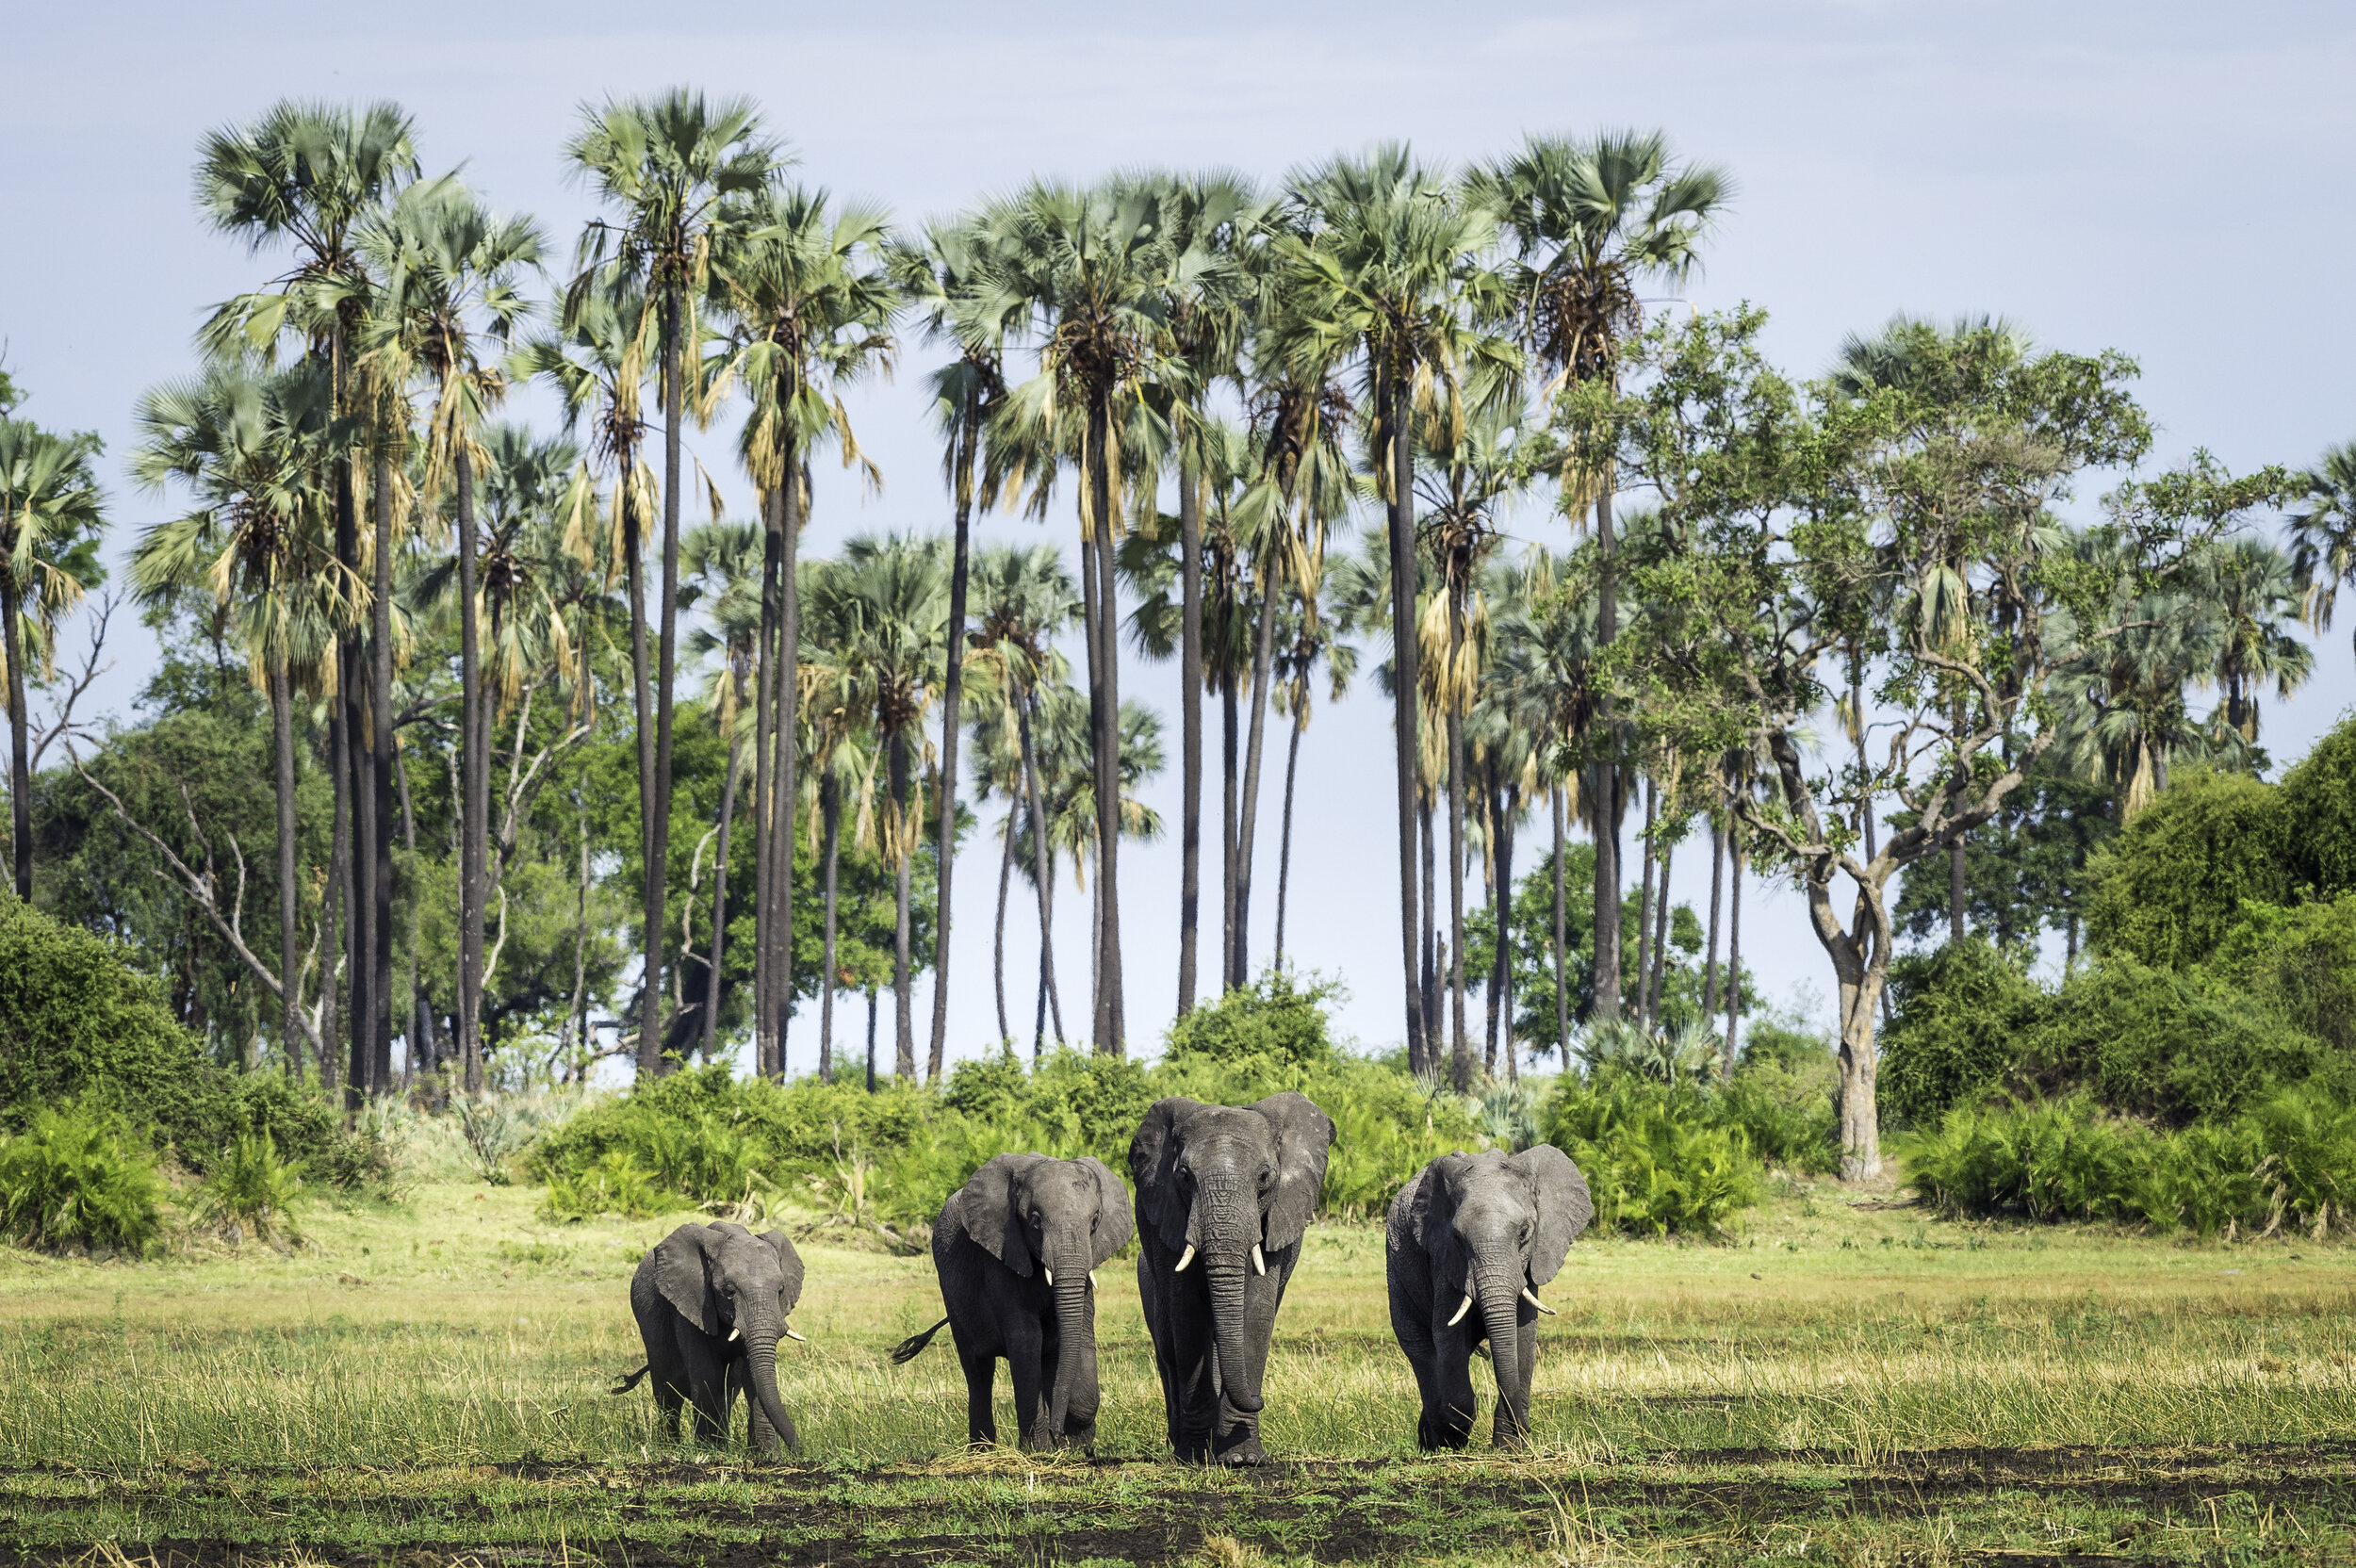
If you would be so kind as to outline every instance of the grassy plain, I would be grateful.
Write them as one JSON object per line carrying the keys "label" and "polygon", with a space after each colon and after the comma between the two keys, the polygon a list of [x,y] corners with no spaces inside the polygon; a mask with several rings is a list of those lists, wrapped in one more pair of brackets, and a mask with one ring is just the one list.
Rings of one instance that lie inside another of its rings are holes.
{"label": "grassy plain", "polygon": [[613,1399],[604,1388],[641,1359],[625,1296],[637,1255],[679,1219],[559,1225],[538,1218],[536,1188],[424,1185],[401,1206],[313,1209],[299,1250],[196,1251],[136,1266],[0,1253],[0,1554],[48,1561],[467,1562],[1037,1564],[1160,1560],[1608,1561],[2317,1560],[2356,1559],[2356,1252],[2302,1239],[2203,1247],[2100,1231],[1946,1224],[1911,1208],[1856,1204],[1827,1183],[1779,1196],[1728,1246],[1583,1239],[1548,1295],[1534,1402],[1538,1447],[1518,1458],[1416,1454],[1412,1383],[1386,1325],[1379,1230],[1319,1227],[1286,1300],[1268,1380],[1269,1470],[1237,1475],[1185,1471],[1160,1458],[1158,1394],[1127,1267],[1102,1270],[1103,1412],[1096,1457],[962,1453],[962,1385],[944,1342],[908,1368],[892,1368],[884,1352],[940,1315],[928,1262],[805,1239],[809,1282],[779,1376],[806,1439],[799,1462],[776,1468],[663,1446],[645,1393]]}

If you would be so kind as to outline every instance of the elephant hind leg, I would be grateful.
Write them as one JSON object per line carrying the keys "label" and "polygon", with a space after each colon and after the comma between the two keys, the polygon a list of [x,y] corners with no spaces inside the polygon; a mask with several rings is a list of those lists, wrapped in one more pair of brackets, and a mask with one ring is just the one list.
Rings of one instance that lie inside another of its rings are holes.
{"label": "elephant hind leg", "polygon": [[960,1360],[968,1386],[969,1405],[969,1445],[977,1448],[994,1446],[998,1440],[993,1407],[996,1356],[992,1354],[961,1354]]}

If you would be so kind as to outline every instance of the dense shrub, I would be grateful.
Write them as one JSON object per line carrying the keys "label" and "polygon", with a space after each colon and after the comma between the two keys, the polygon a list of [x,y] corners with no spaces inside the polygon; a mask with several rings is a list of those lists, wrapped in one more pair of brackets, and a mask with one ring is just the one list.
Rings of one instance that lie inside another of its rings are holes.
{"label": "dense shrub", "polygon": [[1831,1174],[1840,1168],[1836,1095],[1838,1071],[1828,1042],[1819,1040],[1815,1051],[1761,1055],[1746,1049],[1730,1080],[1709,1102],[1715,1122],[1741,1133],[1752,1152],[1770,1166],[1810,1174]]}
{"label": "dense shrub", "polygon": [[2121,954],[2090,964],[2068,981],[2024,1045],[2018,1070],[2021,1086],[2053,1098],[2082,1086],[2106,1110],[2181,1124],[2207,1116],[2231,1115],[2254,1094],[2270,1086],[2302,1081],[2324,1064],[2322,1045],[2237,989],[2214,984],[2201,972],[2157,970]]}
{"label": "dense shrub", "polygon": [[1876,1090],[1877,1108],[1884,1128],[1934,1125],[1954,1106],[1973,1102],[2005,1083],[2045,1009],[2046,997],[2021,970],[1983,939],[1972,939],[1922,955],[1899,957],[1890,968],[1895,1018],[1882,1035]]}
{"label": "dense shrub", "polygon": [[18,1245],[139,1250],[159,1232],[165,1189],[154,1152],[112,1114],[87,1104],[34,1109],[25,1130],[0,1140],[0,1233]]}
{"label": "dense shrub", "polygon": [[2252,1002],[2344,1056],[2356,1056],[2356,892],[2343,892],[2335,898],[2288,908],[2255,903],[2243,905],[2240,921],[2221,940],[2206,968],[2217,982],[2247,994]]}
{"label": "dense shrub", "polygon": [[266,1132],[240,1135],[216,1160],[198,1192],[197,1208],[201,1217],[238,1242],[249,1237],[276,1246],[301,1238],[293,1212],[303,1190],[303,1162],[281,1160],[274,1139]]}
{"label": "dense shrub", "polygon": [[2350,714],[2315,744],[2310,754],[2283,776],[2279,791],[2284,819],[2296,826],[2289,836],[2289,857],[2296,879],[2327,896],[2356,889],[2356,714]]}
{"label": "dense shrub", "polygon": [[2088,861],[2087,933],[2092,948],[2106,955],[2125,955],[2151,967],[2178,968],[2203,961],[2238,920],[2245,901],[2287,906],[2297,898],[2301,881],[2292,862],[2292,818],[2278,789],[2246,776],[2189,772],[2125,824],[2116,839]]}
{"label": "dense shrub", "polygon": [[2111,1116],[2085,1093],[2052,1101],[1955,1108],[1936,1128],[1900,1138],[1896,1145],[1918,1189],[1946,1213],[2141,1223],[2162,1231],[2186,1230],[2203,1235],[2266,1233],[2288,1227],[2321,1234],[2350,1228],[2348,1205],[2356,1196],[2356,1109],[2312,1084],[2269,1090],[2236,1116],[2169,1132]]}
{"label": "dense shrub", "polygon": [[1595,1206],[1595,1224],[1633,1234],[1722,1234],[1739,1212],[1758,1202],[1759,1168],[1743,1132],[1714,1115],[1714,1095],[1689,1084],[1663,1085],[1623,1070],[1606,1070],[1586,1080],[1565,1075],[1546,1113],[1546,1138],[1568,1153],[1586,1178]]}

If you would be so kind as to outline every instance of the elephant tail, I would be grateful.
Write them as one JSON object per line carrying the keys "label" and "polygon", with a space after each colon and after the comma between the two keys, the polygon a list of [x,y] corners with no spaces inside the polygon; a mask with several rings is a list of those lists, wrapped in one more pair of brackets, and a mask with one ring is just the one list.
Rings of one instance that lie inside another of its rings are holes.
{"label": "elephant tail", "polygon": [[890,1359],[894,1365],[906,1364],[924,1351],[940,1330],[948,1324],[949,1319],[945,1316],[926,1330],[903,1341],[890,1352]]}
{"label": "elephant tail", "polygon": [[627,1393],[633,1389],[646,1377],[650,1370],[650,1363],[617,1380],[614,1387],[608,1391],[611,1395],[619,1396]]}

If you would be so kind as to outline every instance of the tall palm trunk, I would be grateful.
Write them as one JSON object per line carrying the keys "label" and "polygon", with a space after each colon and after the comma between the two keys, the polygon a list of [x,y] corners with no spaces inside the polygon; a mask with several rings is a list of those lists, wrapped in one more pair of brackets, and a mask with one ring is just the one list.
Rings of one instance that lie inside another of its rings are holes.
{"label": "tall palm trunk", "polygon": [[937,848],[937,903],[933,994],[927,1077],[938,1079],[942,1071],[948,1025],[951,941],[951,882],[954,860],[960,710],[970,553],[973,449],[978,433],[978,385],[970,382],[961,423],[956,479],[956,503],[940,770]]}
{"label": "tall palm trunk", "polygon": [[1113,530],[1108,388],[1092,391],[1088,411],[1088,476],[1095,537],[1092,562],[1084,548],[1083,571],[1093,567],[1096,580],[1090,634],[1098,909],[1094,1048],[1100,1054],[1122,1055],[1125,1033],[1118,889],[1121,776],[1119,749],[1118,614]]}
{"label": "tall palm trunk", "polygon": [[[461,607],[462,760],[461,858],[460,1046],[466,1093],[480,1093],[484,1084],[481,1029],[485,891],[485,839],[478,830],[477,802],[487,804],[488,759],[483,750],[484,725],[476,553],[477,548],[471,458],[462,442],[455,457],[458,568]],[[648,971],[647,986],[654,986],[660,970]]]}
{"label": "tall palm trunk", "polygon": [[[1447,698],[1446,719],[1450,943],[1448,977],[1451,1037],[1451,1078],[1459,1093],[1469,1092],[1472,1086],[1471,1059],[1466,1023],[1463,952],[1464,940],[1464,918],[1465,778],[1466,765],[1463,714],[1451,690]],[[1448,589],[1449,682],[1453,682],[1462,649],[1464,624],[1464,588],[1453,571]]]}
{"label": "tall palm trunk", "polygon": [[1413,466],[1409,377],[1395,367],[1387,378],[1387,406],[1383,412],[1388,435],[1391,480],[1386,518],[1392,568],[1392,620],[1394,649],[1394,720],[1396,809],[1399,879],[1405,1038],[1412,1067],[1427,1069],[1430,1064],[1423,992],[1418,983],[1416,819],[1418,752],[1417,743],[1416,555],[1413,514]]}
{"label": "tall palm trunk", "polygon": [[1507,1035],[1506,1049],[1510,1069],[1512,1056],[1510,1011],[1506,1011],[1506,979],[1509,970],[1511,895],[1511,832],[1494,761],[1484,770],[1489,847],[1488,902],[1494,938],[1491,972],[1486,983],[1486,1036],[1485,1067],[1495,1073],[1501,1011]]}
{"label": "tall palm trunk", "polygon": [[[625,461],[616,483],[621,487],[626,585],[630,602],[635,746],[639,786],[641,870],[649,885],[657,880],[651,840],[659,804],[655,777],[655,731],[646,616],[642,528],[630,482],[630,465]],[[635,1068],[640,1077],[650,1078],[661,1072],[660,1035],[646,1028],[646,1009],[660,1005],[642,997]],[[642,950],[642,992],[658,988],[661,982],[660,928],[649,919]]]}
{"label": "tall palm trunk", "polygon": [[[1705,1021],[1715,1020],[1724,871],[1726,832],[1724,822],[1713,819],[1711,825],[1711,868],[1710,899],[1702,1008]],[[1731,1077],[1732,1058],[1724,1050],[1722,1042],[1721,1081]]]}
{"label": "tall palm trunk", "polygon": [[1562,1066],[1567,1070],[1569,1013],[1566,957],[1566,906],[1564,863],[1566,848],[1566,804],[1562,787],[1559,784],[1550,789],[1553,850],[1552,878],[1553,905],[1552,950],[1557,1033],[1555,1041]]}
{"label": "tall palm trunk", "polygon": [[[591,1032],[587,1015],[586,950],[589,938],[588,903],[592,878],[592,866],[588,818],[585,797],[576,789],[578,856],[573,984],[568,1002],[566,1032],[576,1039],[584,1057],[589,1047]],[[566,1054],[566,1077],[572,1076],[577,1056]]]}
{"label": "tall palm trunk", "polygon": [[664,449],[662,539],[651,813],[648,826],[646,889],[645,982],[641,993],[639,1071],[649,1076],[663,1072],[663,931],[667,889],[677,638],[683,383],[680,342],[684,303],[679,283],[665,286],[661,316]]}
{"label": "tall palm trunk", "polygon": [[1052,939],[1052,859],[1048,846],[1048,829],[1038,769],[1033,720],[1036,707],[1036,692],[1025,691],[1018,714],[1018,729],[1033,845],[1034,878],[1039,908],[1040,954],[1040,990],[1045,1005],[1052,1009],[1057,1039],[1067,1040],[1056,987]]}
{"label": "tall palm trunk", "polygon": [[380,450],[375,456],[373,477],[375,535],[371,562],[371,639],[368,678],[373,826],[369,839],[374,866],[371,909],[371,982],[373,1004],[370,1032],[376,1055],[375,1083],[388,1088],[391,1077],[393,922],[395,892],[392,823],[398,745],[392,710],[393,663],[391,602],[393,552],[392,478],[389,458]]}
{"label": "tall palm trunk", "polygon": [[1278,590],[1271,574],[1260,583],[1260,601],[1253,648],[1251,720],[1237,834],[1237,887],[1235,928],[1232,968],[1235,988],[1240,988],[1250,983],[1249,950],[1250,906],[1267,712],[1268,708],[1274,619]]}
{"label": "tall palm trunk", "polygon": [[18,899],[29,902],[32,896],[31,878],[32,857],[27,722],[23,668],[25,646],[20,619],[21,596],[15,575],[6,557],[0,555],[0,636],[8,640],[0,654],[7,665],[7,698],[10,743],[9,784],[11,810],[11,881]]}
{"label": "tall palm trunk", "polygon": [[1637,943],[1635,957],[1635,1017],[1640,1027],[1650,1023],[1645,1007],[1647,979],[1652,948],[1652,922],[1655,895],[1654,877],[1657,865],[1657,852],[1653,832],[1657,823],[1658,785],[1648,777],[1645,783],[1646,804],[1640,877]]}
{"label": "tall palm trunk", "polygon": [[790,431],[783,436],[787,480],[781,499],[778,652],[771,741],[776,749],[772,766],[774,823],[771,835],[769,1007],[771,1019],[773,1073],[781,1077],[786,1052],[792,993],[793,858],[799,794],[798,645],[799,632],[798,543],[805,519],[803,506],[808,479]]}
{"label": "tall palm trunk", "polygon": [[822,1082],[833,1082],[832,1029],[838,981],[838,885],[841,808],[839,781],[831,765],[819,775],[819,792],[823,836],[824,974],[821,990],[819,1071]]}
{"label": "tall palm trunk", "polygon": [[[303,1034],[300,1021],[302,966],[298,932],[297,824],[291,675],[283,648],[273,656],[269,681],[272,714],[276,802],[277,870],[280,926],[281,1027],[283,1046],[299,1078],[301,1073]],[[323,1054],[319,1065],[322,1084],[331,1076]]]}
{"label": "tall palm trunk", "polygon": [[[1617,1019],[1621,1004],[1620,828],[1623,804],[1622,780],[1616,759],[1610,758],[1594,768],[1593,807],[1595,815],[1594,939],[1593,1014],[1599,1019]],[[1609,648],[1617,635],[1617,592],[1611,486],[1607,481],[1595,503],[1600,567],[1598,589],[1598,642]],[[1612,724],[1608,705],[1602,718],[1609,735]]]}
{"label": "tall palm trunk", "polygon": [[868,1093],[874,1094],[877,1087],[876,1054],[877,1008],[877,988],[871,983],[866,988],[865,1088]]}
{"label": "tall palm trunk", "polygon": [[1238,910],[1239,868],[1240,755],[1240,724],[1238,696],[1232,670],[1221,678],[1222,742],[1222,913],[1219,990],[1222,996],[1237,985],[1233,959],[1238,945],[1235,934]]}
{"label": "tall palm trunk", "polygon": [[1012,1039],[1006,1008],[1006,937],[1007,909],[1015,855],[1017,829],[1016,808],[1010,803],[1004,822],[1001,874],[998,886],[994,926],[993,971],[995,1009],[1001,1041],[1009,1050]]}
{"label": "tall palm trunk", "polygon": [[1274,962],[1281,971],[1284,958],[1284,937],[1289,878],[1289,859],[1299,750],[1306,717],[1305,694],[1298,694],[1287,748],[1287,758],[1280,835],[1280,858],[1274,947]]}
{"label": "tall palm trunk", "polygon": [[1726,1024],[1723,1050],[1723,1061],[1731,1064],[1739,1054],[1738,1025],[1741,1007],[1740,930],[1742,857],[1740,840],[1729,830],[1730,876],[1727,963],[1725,996]]}
{"label": "tall palm trunk", "polygon": [[1518,783],[1503,790],[1503,819],[1497,833],[1500,851],[1498,884],[1497,988],[1502,1019],[1502,1041],[1509,1083],[1518,1083],[1518,1063],[1513,1024],[1515,993],[1511,960],[1513,915],[1513,873],[1521,799]]}
{"label": "tall palm trunk", "polygon": [[707,984],[703,1003],[701,1049],[708,1062],[716,1044],[717,1016],[721,1004],[732,822],[741,772],[742,748],[731,742],[726,771],[715,857],[715,882]]}
{"label": "tall palm trunk", "polygon": [[[338,787],[338,844],[333,865],[340,901],[350,1057],[346,1076],[346,1107],[354,1109],[373,1089],[373,923],[376,861],[373,847],[375,805],[367,743],[365,663],[359,627],[349,623],[338,628],[335,638],[335,676],[331,710],[331,742]],[[331,497],[334,554],[348,581],[357,579],[360,569],[354,475],[348,452],[332,464]],[[340,416],[348,412],[345,336],[339,318],[327,341],[334,413]]]}
{"label": "tall palm trunk", "polygon": [[1203,625],[1201,554],[1201,504],[1199,477],[1188,470],[1182,455],[1179,481],[1182,604],[1181,660],[1182,753],[1181,895],[1177,1016],[1182,1019],[1193,1009],[1196,994],[1201,870]]}
{"label": "tall palm trunk", "polygon": [[1644,1009],[1646,1018],[1657,1026],[1660,1022],[1667,960],[1666,956],[1671,921],[1670,889],[1675,840],[1663,841],[1658,858],[1657,889],[1650,966],[1645,983]]}
{"label": "tall palm trunk", "polygon": [[910,925],[912,825],[909,820],[909,764],[905,732],[896,727],[886,735],[889,777],[894,821],[892,854],[895,883],[895,924],[893,960],[893,992],[895,1033],[895,1075],[908,1082],[915,1078],[916,1065],[911,998],[911,929]]}
{"label": "tall palm trunk", "polygon": [[327,760],[333,804],[330,846],[322,910],[324,927],[319,948],[320,975],[319,1024],[324,1087],[336,1087],[345,1022],[341,988],[346,968],[345,952],[352,892],[351,852],[351,803],[349,782],[349,743],[339,683],[327,694]]}
{"label": "tall palm trunk", "polygon": [[1431,1029],[1426,1040],[1425,1066],[1433,1071],[1438,1070],[1438,1041],[1434,1037],[1443,1027],[1440,996],[1440,962],[1435,907],[1437,883],[1432,801],[1427,796],[1418,802],[1417,811],[1420,839],[1421,866],[1422,930],[1421,973],[1423,1014]]}
{"label": "tall palm trunk", "polygon": [[[435,1058],[432,1006],[422,988],[417,943],[418,900],[412,897],[404,936],[407,963],[406,988],[410,1001],[404,1045],[403,1089],[408,1090],[420,1070],[431,1071]],[[397,744],[397,740],[390,752],[397,789],[404,848],[412,866],[417,855],[416,819],[407,773],[405,752]]]}
{"label": "tall palm trunk", "polygon": [[753,992],[754,1052],[756,1071],[763,1070],[772,1052],[773,1025],[770,1004],[773,836],[776,826],[773,745],[775,690],[779,665],[778,634],[782,612],[782,487],[769,489],[761,498],[763,527],[761,606],[756,681],[755,782],[754,786],[755,933]]}

